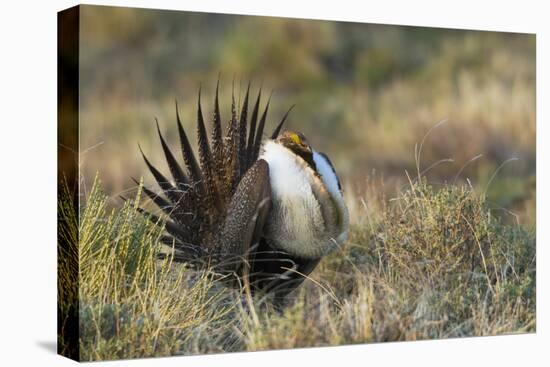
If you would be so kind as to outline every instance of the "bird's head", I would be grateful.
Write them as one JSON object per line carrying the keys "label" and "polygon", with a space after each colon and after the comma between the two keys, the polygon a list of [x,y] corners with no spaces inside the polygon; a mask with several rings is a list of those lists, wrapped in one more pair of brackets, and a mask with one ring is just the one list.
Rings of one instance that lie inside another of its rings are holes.
{"label": "bird's head", "polygon": [[285,130],[278,136],[276,140],[277,142],[291,151],[295,154],[303,159],[315,170],[315,164],[313,158],[313,151],[310,145],[305,137],[302,133],[289,130]]}

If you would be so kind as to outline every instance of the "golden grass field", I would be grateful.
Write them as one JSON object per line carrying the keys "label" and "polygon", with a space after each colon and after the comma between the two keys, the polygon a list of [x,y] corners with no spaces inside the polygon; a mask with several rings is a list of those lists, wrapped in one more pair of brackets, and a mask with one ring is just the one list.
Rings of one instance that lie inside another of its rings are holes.
{"label": "golden grass field", "polygon": [[[64,238],[75,245],[68,253],[78,253],[78,262],[60,262],[59,298],[66,311],[78,300],[80,359],[96,360],[194,354],[534,332],[536,295],[535,220],[536,186],[535,35],[220,15],[89,7],[82,13],[81,88],[80,100],[81,168],[81,195],[80,222],[74,215],[67,197],[59,202]],[[328,153],[341,178],[351,219],[350,238],[342,249],[327,257],[289,299],[283,311],[275,310],[267,298],[247,299],[243,291],[226,289],[212,270],[197,271],[156,258],[162,223],[155,226],[134,210],[138,202],[145,203],[130,175],[151,183],[137,146],[138,141],[152,162],[165,169],[153,117],[157,117],[168,143],[177,147],[174,99],[178,100],[185,128],[194,131],[198,85],[202,85],[204,115],[209,114],[216,81],[221,72],[221,109],[228,117],[232,80],[240,97],[250,78],[254,94],[262,82],[266,97],[274,89],[268,122],[272,124],[294,103],[287,127],[303,132],[315,149]],[[125,204],[117,198],[120,193],[133,199]],[[70,286],[78,273],[79,290]]]}
{"label": "golden grass field", "polygon": [[[424,181],[414,182],[389,203],[372,192],[352,200],[353,218],[350,239],[343,249],[327,257],[298,290],[291,294],[283,311],[275,310],[268,299],[256,298],[248,301],[245,291],[226,288],[220,282],[220,276],[209,269],[197,271],[171,263],[171,259],[157,260],[161,227],[153,224],[136,211],[140,193],[120,209],[107,210],[107,198],[97,178],[83,211],[79,227],[79,275],[80,359],[97,360],[242,351],[379,342],[535,332],[536,261],[534,233],[516,225],[507,225],[491,214],[484,197],[465,185],[447,186],[435,189]],[[63,293],[65,277],[71,274],[61,271],[60,289]],[[67,294],[61,294],[61,299],[72,299]]]}

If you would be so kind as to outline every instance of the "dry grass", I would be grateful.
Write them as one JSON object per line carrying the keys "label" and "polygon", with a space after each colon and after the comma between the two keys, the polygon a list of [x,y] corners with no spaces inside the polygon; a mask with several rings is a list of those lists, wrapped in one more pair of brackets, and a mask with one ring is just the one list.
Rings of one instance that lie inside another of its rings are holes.
{"label": "dry grass", "polygon": [[437,189],[420,179],[389,201],[372,190],[365,191],[365,198],[354,198],[350,204],[353,220],[351,235],[346,247],[324,259],[304,285],[292,294],[283,312],[274,311],[268,300],[254,299],[252,309],[241,292],[224,288],[216,275],[208,271],[199,272],[171,264],[170,259],[160,261],[155,258],[161,229],[143,219],[135,210],[139,195],[121,208],[106,212],[106,198],[97,181],[83,208],[80,225],[80,356],[82,360],[102,360],[109,359],[334,345],[357,343],[535,332],[535,236],[521,227],[503,224],[487,207],[484,197],[468,186],[447,186]]}
{"label": "dry grass", "polygon": [[535,244],[533,235],[518,227],[505,226],[492,216],[481,197],[470,188],[449,186],[437,191],[425,183],[413,184],[376,218],[364,218],[354,225],[351,238],[345,249],[326,258],[313,276],[322,287],[311,282],[300,290],[291,306],[282,314],[265,314],[259,325],[247,323],[245,343],[247,350],[333,345],[357,343],[489,335],[535,331]]}
{"label": "dry grass", "polygon": [[136,210],[140,195],[120,209],[109,213],[105,210],[107,198],[100,190],[99,184],[94,184],[81,218],[80,229],[81,236],[79,245],[80,281],[80,356],[82,360],[98,360],[120,358],[173,355],[184,350],[191,352],[223,350],[223,334],[219,331],[227,326],[227,314],[232,308],[224,305],[226,295],[216,287],[215,276],[209,272],[191,273],[184,267],[172,265],[170,259],[160,261],[155,257],[160,248],[159,239],[161,228],[144,220]]}

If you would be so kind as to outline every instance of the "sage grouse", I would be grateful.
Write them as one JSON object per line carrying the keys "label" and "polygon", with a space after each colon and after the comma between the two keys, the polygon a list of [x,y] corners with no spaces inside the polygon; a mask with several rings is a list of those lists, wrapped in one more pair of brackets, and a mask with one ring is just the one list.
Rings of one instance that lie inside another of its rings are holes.
{"label": "sage grouse", "polygon": [[[337,249],[347,238],[349,221],[348,211],[344,202],[340,182],[330,161],[325,154],[313,150],[302,134],[286,130],[280,133],[291,107],[268,139],[262,140],[269,104],[269,99],[260,117],[261,89],[249,115],[249,84],[239,114],[236,109],[234,92],[232,96],[231,116],[223,135],[218,96],[219,80],[215,97],[210,144],[204,122],[199,88],[197,120],[198,156],[197,160],[181,122],[176,102],[176,118],[185,170],[180,165],[163,137],[157,121],[157,129],[163,151],[173,180],[166,178],[148,159],[140,148],[144,161],[161,189],[161,195],[144,186],[143,191],[167,216],[165,223],[166,234],[161,240],[174,248],[173,261],[186,262],[195,267],[208,266],[221,273],[237,275],[235,284],[241,283],[253,292],[264,292],[281,298],[299,285],[316,266],[322,257]],[[154,222],[159,220],[158,215],[139,209]]]}

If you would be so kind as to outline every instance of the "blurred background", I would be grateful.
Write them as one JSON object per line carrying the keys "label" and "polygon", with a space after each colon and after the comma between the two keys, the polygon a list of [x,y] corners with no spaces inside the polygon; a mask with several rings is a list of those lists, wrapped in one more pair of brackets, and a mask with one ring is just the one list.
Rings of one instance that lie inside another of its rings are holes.
{"label": "blurred background", "polygon": [[83,6],[81,14],[80,77],[81,168],[87,188],[98,171],[105,189],[114,197],[135,187],[129,176],[144,177],[147,182],[152,182],[136,146],[138,141],[152,162],[168,174],[155,128],[155,116],[174,152],[179,149],[175,116],[176,98],[185,125],[194,139],[198,87],[202,85],[204,115],[210,117],[216,82],[220,74],[222,119],[229,120],[232,80],[238,97],[242,98],[247,84],[251,79],[253,96],[262,84],[265,98],[273,91],[268,120],[268,132],[292,104],[296,104],[286,127],[303,132],[314,147],[330,156],[347,190],[361,197],[370,183],[390,197],[407,183],[406,171],[416,176],[415,146],[439,121],[448,121],[433,130],[424,142],[419,167],[433,185],[468,181],[482,193],[486,190],[491,205],[503,212],[508,219],[529,227],[535,226],[535,35],[263,17],[88,6]]}

